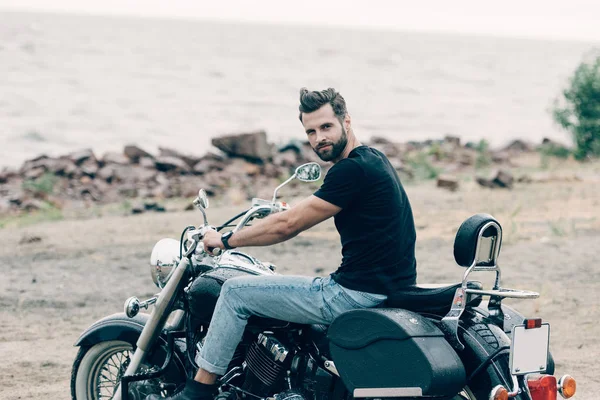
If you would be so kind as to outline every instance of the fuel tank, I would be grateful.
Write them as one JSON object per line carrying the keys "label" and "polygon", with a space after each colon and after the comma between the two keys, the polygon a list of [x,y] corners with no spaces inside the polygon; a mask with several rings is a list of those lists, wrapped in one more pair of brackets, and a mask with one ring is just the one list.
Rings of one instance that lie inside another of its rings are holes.
{"label": "fuel tank", "polygon": [[[211,319],[224,282],[230,279],[241,276],[262,275],[275,275],[274,271],[267,265],[241,252],[227,252],[221,258],[219,265],[214,269],[196,278],[189,288],[186,294],[190,312],[193,318],[202,323],[208,323]],[[291,323],[283,321],[265,318],[251,317],[248,323],[250,327],[270,328],[275,329],[289,327]]]}

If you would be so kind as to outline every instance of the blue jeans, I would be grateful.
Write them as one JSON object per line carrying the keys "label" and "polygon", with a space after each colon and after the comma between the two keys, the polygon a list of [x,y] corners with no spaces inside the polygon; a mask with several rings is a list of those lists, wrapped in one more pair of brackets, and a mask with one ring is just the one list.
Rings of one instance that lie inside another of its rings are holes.
{"label": "blue jeans", "polygon": [[329,325],[336,317],[345,312],[354,309],[375,307],[386,299],[385,295],[375,294],[356,291],[345,288],[337,283],[331,277],[275,276],[248,276],[232,278],[224,283],[202,348],[196,360],[200,367],[213,374],[224,375],[243,334],[248,318],[253,315],[261,317],[272,318],[302,324],[322,324]]}

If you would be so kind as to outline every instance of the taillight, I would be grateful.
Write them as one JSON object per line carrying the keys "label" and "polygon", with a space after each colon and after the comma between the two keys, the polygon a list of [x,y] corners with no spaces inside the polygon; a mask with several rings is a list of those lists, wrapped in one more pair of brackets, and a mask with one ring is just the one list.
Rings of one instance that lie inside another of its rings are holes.
{"label": "taillight", "polygon": [[528,386],[531,396],[532,400],[557,400],[557,382],[555,377],[551,375],[543,375],[538,377],[533,378],[529,378],[527,381]]}
{"label": "taillight", "polygon": [[502,386],[498,385],[492,390],[490,396],[490,400],[508,400],[508,391]]}
{"label": "taillight", "polygon": [[558,391],[562,397],[566,399],[570,398],[575,395],[576,389],[576,382],[574,378],[568,375],[564,375],[558,382]]}

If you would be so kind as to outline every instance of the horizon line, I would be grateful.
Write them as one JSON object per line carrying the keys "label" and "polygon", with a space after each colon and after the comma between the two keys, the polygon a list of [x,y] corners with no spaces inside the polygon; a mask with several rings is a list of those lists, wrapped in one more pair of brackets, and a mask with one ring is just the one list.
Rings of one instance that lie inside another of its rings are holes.
{"label": "horizon line", "polygon": [[440,35],[449,35],[473,37],[483,37],[501,39],[518,39],[536,41],[551,41],[596,44],[600,45],[600,37],[596,38],[576,36],[566,36],[562,37],[540,34],[506,33],[483,32],[471,30],[429,29],[414,29],[400,28],[388,25],[344,24],[334,23],[330,24],[318,23],[306,23],[298,21],[276,21],[241,19],[222,17],[216,17],[208,18],[199,16],[187,15],[136,14],[125,12],[88,12],[77,10],[38,9],[0,6],[0,13],[43,14],[89,17],[106,17],[130,19],[158,20],[167,21],[184,21],[188,22],[199,21],[214,23],[221,23],[255,25],[304,27],[308,26],[329,29],[340,28],[350,30],[399,33],[408,33]]}

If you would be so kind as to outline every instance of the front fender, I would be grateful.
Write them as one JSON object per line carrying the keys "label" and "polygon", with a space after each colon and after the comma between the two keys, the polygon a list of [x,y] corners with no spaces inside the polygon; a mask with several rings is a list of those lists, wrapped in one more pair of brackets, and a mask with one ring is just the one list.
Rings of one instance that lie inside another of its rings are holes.
{"label": "front fender", "polygon": [[[86,347],[90,347],[96,344],[104,341],[121,340],[134,344],[136,343],[146,323],[150,317],[148,314],[140,313],[131,319],[125,313],[116,313],[105,317],[95,322],[82,333],[73,346]],[[174,357],[181,366],[185,365],[186,344],[184,340],[177,338],[174,342]],[[166,352],[167,342],[166,334],[162,333],[158,340],[162,347]]]}
{"label": "front fender", "polygon": [[140,313],[133,318],[129,318],[125,313],[116,313],[105,317],[95,322],[82,333],[73,346],[83,346],[88,347],[103,341],[118,340],[126,341],[132,343],[136,343],[146,323],[149,318],[149,314]]}

